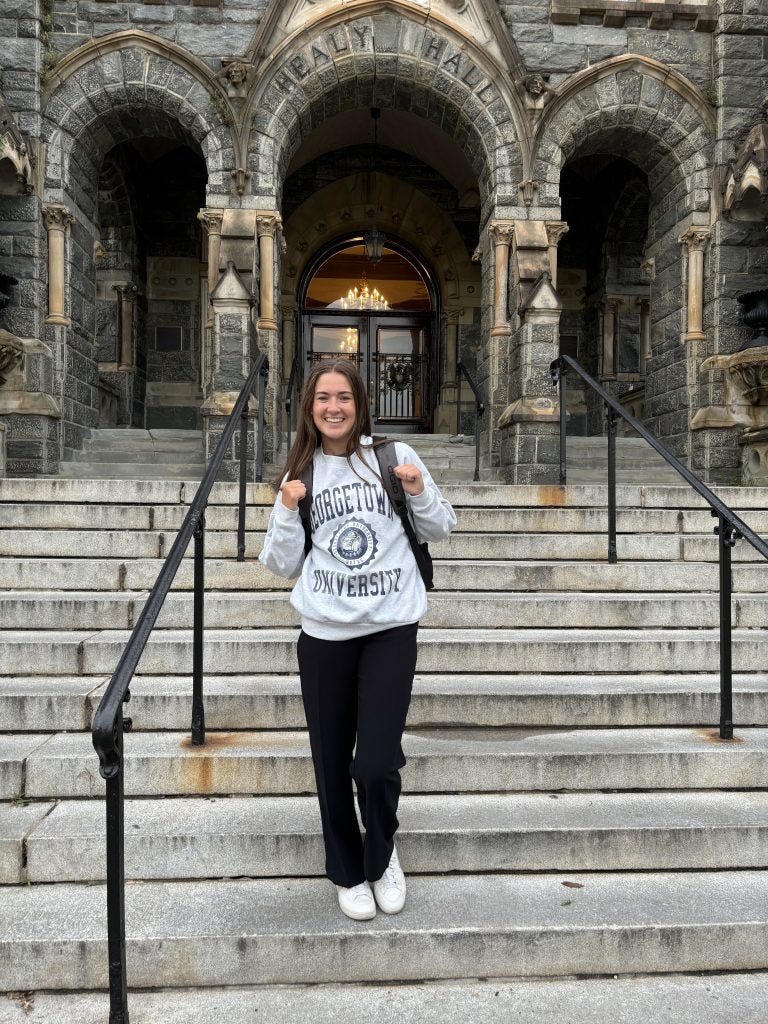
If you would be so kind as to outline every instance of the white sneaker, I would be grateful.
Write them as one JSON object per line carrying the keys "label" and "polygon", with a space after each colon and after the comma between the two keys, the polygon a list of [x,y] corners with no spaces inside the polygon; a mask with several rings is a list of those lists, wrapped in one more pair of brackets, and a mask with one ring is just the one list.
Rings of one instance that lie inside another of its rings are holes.
{"label": "white sneaker", "polygon": [[374,918],[376,914],[376,905],[370,884],[366,881],[352,887],[336,886],[340,908],[345,915],[354,920],[369,920]]}
{"label": "white sneaker", "polygon": [[405,877],[399,862],[396,849],[394,848],[388,865],[382,877],[373,883],[373,891],[376,902],[383,912],[389,914],[396,914],[402,910],[405,902],[406,894],[406,886]]}

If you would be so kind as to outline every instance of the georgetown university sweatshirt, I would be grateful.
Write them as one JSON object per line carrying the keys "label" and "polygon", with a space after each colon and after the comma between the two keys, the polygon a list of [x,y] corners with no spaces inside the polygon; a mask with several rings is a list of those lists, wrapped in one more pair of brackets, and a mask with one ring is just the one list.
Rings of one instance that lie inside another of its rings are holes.
{"label": "georgetown university sweatshirt", "polygon": [[[326,455],[319,447],[314,457],[311,515],[312,549],[304,559],[304,532],[299,513],[284,507],[280,493],[273,508],[260,561],[273,572],[288,579],[301,575],[292,593],[291,604],[300,613],[304,632],[319,639],[343,640],[418,621],[426,609],[426,591],[403,527],[382,485],[370,436],[361,438],[363,459],[351,455],[352,470],[345,456]],[[395,442],[398,464],[411,463],[419,468],[424,478],[424,491],[418,496],[406,496],[419,539],[426,542],[446,538],[456,524],[455,512],[441,494],[419,457],[407,444]]]}

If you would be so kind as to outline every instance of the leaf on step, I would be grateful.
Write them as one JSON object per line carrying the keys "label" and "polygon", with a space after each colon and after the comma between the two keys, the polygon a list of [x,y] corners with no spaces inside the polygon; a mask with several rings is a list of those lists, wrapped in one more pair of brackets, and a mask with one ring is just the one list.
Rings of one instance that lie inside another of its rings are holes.
{"label": "leaf on step", "polygon": [[576,889],[580,889],[584,888],[584,884],[572,881],[564,881],[560,884],[568,888]]}

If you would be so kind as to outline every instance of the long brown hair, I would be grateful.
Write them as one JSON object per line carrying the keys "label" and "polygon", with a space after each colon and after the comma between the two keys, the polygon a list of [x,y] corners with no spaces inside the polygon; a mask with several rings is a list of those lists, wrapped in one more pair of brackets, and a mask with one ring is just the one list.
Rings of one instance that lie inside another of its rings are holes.
{"label": "long brown hair", "polygon": [[329,373],[339,373],[347,378],[354,401],[356,414],[354,428],[347,441],[345,453],[348,461],[353,453],[360,454],[360,439],[362,435],[371,435],[372,429],[368,398],[362,377],[353,362],[347,359],[319,360],[313,367],[304,383],[301,395],[296,435],[288,455],[286,464],[281,474],[272,483],[277,491],[284,479],[293,480],[298,479],[301,473],[312,461],[316,450],[322,441],[322,436],[315,426],[312,413],[317,381],[323,375]]}

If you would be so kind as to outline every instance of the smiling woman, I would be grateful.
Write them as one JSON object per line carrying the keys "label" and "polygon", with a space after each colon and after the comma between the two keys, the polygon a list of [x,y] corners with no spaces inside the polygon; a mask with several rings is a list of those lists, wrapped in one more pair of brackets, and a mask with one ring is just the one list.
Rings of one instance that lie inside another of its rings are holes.
{"label": "smiling woman", "polygon": [[[301,615],[302,627],[297,649],[303,698],[315,771],[325,845],[327,876],[335,883],[340,907],[347,916],[363,921],[374,917],[377,906],[386,913],[399,913],[405,902],[406,884],[394,844],[403,757],[401,743],[415,671],[418,621],[426,609],[426,590],[409,540],[384,487],[372,437],[369,407],[362,378],[349,359],[315,363],[304,386],[297,432],[279,487],[260,560],[268,568],[285,578],[299,577],[290,601]],[[397,443],[391,474],[398,480],[420,540],[437,540],[448,536],[457,519],[417,455],[408,445]],[[366,838],[361,838],[354,806],[353,778]]]}

